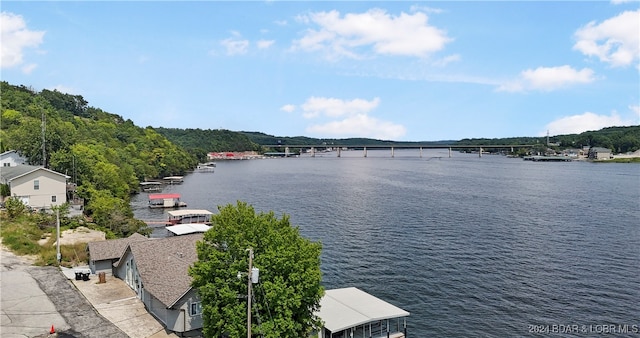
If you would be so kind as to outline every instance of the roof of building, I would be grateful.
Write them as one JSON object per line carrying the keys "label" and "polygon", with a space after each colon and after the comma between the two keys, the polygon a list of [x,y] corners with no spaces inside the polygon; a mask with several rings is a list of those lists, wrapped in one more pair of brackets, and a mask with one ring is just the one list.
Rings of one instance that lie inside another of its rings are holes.
{"label": "roof of building", "polygon": [[592,147],[591,149],[590,147],[590,152],[611,152],[611,149],[607,148],[599,147]]}
{"label": "roof of building", "polygon": [[170,226],[164,227],[169,231],[176,235],[184,235],[194,233],[203,233],[209,230],[211,226],[201,223],[189,223],[185,224],[178,224]]}
{"label": "roof of building", "polygon": [[70,178],[70,177],[61,173],[45,168],[41,166],[21,165],[7,167],[3,167],[0,171],[0,176],[4,182],[9,182],[15,179],[36,171],[39,170],[44,170],[51,173],[62,176],[66,178]]}
{"label": "roof of building", "polygon": [[148,199],[180,199],[181,195],[177,193],[166,193],[162,194],[149,194]]}
{"label": "roof of building", "polygon": [[89,242],[88,247],[91,261],[96,261],[114,259],[119,259],[123,253],[128,244],[135,241],[147,240],[148,238],[138,233],[135,233],[126,238],[114,239],[101,241]]}
{"label": "roof of building", "polygon": [[[197,259],[196,242],[203,238],[203,233],[186,235],[132,242],[129,246],[135,261],[137,269],[146,290],[168,307],[175,305],[191,288],[192,280],[188,273],[188,269]],[[115,264],[121,264],[121,260]]]}
{"label": "roof of building", "polygon": [[14,153],[18,155],[19,155],[17,151],[15,150],[10,150],[6,151],[2,153],[0,153],[0,158],[3,158],[12,153]]}
{"label": "roof of building", "polygon": [[334,333],[360,325],[379,320],[409,316],[410,313],[382,300],[359,289],[354,287],[326,290],[324,296],[320,302],[320,309],[316,314],[324,321],[324,327]]}
{"label": "roof of building", "polygon": [[213,213],[207,210],[201,209],[185,209],[181,210],[172,210],[167,212],[169,216],[174,216],[172,217],[181,216],[204,215],[212,215]]}

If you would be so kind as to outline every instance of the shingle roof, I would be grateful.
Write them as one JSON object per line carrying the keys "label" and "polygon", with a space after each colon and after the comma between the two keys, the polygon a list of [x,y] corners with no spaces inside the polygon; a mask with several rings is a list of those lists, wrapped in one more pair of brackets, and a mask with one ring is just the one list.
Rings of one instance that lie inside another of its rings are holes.
{"label": "shingle roof", "polygon": [[197,259],[196,242],[203,239],[203,234],[191,234],[187,235],[133,242],[129,245],[145,289],[168,307],[172,307],[184,295],[191,289],[192,280],[188,273],[188,269]]}
{"label": "shingle roof", "polygon": [[10,181],[16,178],[30,173],[39,170],[43,170],[59,175],[66,177],[64,178],[69,178],[69,176],[54,171],[46,168],[42,167],[27,165],[16,165],[18,166],[5,167],[1,167],[0,172],[0,176],[5,183]]}
{"label": "shingle roof", "polygon": [[88,243],[88,247],[91,260],[96,261],[120,258],[129,243],[149,239],[139,233],[135,233],[126,238],[97,241]]}

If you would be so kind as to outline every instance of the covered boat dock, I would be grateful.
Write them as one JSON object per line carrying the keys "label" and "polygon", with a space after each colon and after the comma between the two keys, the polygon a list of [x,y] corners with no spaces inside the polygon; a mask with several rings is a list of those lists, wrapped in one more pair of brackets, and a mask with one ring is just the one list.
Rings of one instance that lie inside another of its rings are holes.
{"label": "covered boat dock", "polygon": [[188,223],[184,224],[178,224],[170,226],[164,228],[173,234],[173,235],[177,236],[190,234],[197,233],[203,233],[209,230],[211,226],[204,223]]}
{"label": "covered boat dock", "polygon": [[213,213],[207,210],[201,209],[186,209],[184,210],[173,210],[168,212],[168,222],[174,225],[176,224],[197,223],[209,223]]}
{"label": "covered boat dock", "polygon": [[324,326],[318,334],[318,338],[377,337],[406,338],[406,318],[410,313],[363,291],[354,287],[337,289],[326,290],[325,295],[320,302],[320,309],[316,314],[324,321]]}

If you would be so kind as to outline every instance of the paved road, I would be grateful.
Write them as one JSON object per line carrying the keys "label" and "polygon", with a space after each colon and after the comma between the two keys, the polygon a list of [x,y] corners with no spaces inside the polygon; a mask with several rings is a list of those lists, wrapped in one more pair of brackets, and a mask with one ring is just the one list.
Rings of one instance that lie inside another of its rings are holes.
{"label": "paved road", "polygon": [[56,336],[48,334],[53,324],[57,337],[75,337],[79,338],[106,337],[127,338],[126,334],[99,314],[86,299],[64,275],[55,267],[41,267],[31,266],[31,262],[24,258],[16,256],[3,247],[0,251],[0,337],[5,338],[43,337]]}

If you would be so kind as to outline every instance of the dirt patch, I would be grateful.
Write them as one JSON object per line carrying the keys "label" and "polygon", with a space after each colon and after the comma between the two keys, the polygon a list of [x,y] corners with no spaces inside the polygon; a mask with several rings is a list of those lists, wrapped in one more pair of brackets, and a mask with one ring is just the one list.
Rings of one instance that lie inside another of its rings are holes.
{"label": "dirt patch", "polygon": [[87,243],[97,241],[106,240],[105,232],[90,229],[81,226],[77,228],[63,231],[61,234],[60,243],[62,245],[72,245],[78,243]]}

